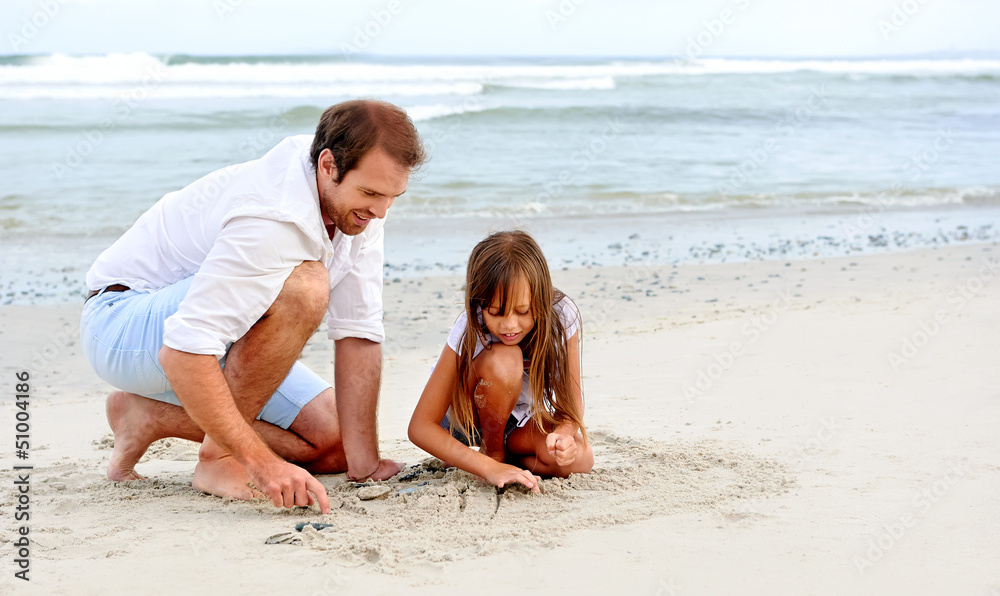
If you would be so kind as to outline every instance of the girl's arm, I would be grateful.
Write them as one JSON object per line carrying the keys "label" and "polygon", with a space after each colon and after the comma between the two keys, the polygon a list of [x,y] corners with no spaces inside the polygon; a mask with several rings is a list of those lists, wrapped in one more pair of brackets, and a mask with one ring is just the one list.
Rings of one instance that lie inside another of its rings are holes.
{"label": "girl's arm", "polygon": [[408,437],[414,444],[440,460],[483,478],[490,483],[501,487],[512,482],[519,482],[538,493],[537,478],[529,472],[517,467],[501,463],[462,444],[440,425],[446,414],[451,402],[451,392],[458,378],[457,354],[446,344],[416,407],[408,428]]}

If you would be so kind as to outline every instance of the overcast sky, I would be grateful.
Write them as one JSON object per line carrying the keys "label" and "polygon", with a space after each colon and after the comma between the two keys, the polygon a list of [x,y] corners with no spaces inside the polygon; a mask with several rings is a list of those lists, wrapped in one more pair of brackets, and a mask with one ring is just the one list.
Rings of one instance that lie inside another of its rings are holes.
{"label": "overcast sky", "polygon": [[297,53],[340,54],[349,47],[373,54],[402,55],[562,55],[665,56],[682,54],[797,57],[894,55],[942,52],[1000,52],[1000,0],[728,0],[700,2],[685,0],[395,0],[322,2],[307,0],[0,0],[0,54],[143,52],[159,54],[274,54]]}

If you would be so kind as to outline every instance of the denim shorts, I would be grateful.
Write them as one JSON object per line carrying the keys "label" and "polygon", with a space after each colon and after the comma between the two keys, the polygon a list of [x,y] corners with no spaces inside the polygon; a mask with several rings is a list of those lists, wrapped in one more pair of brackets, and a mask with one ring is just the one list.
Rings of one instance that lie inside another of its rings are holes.
{"label": "denim shorts", "polygon": [[[451,434],[453,438],[468,446],[478,446],[480,442],[479,430],[476,428],[471,429],[471,436],[465,435],[462,431],[457,428],[452,428],[450,422],[451,407],[449,408],[445,416],[439,425]],[[514,415],[510,415],[505,425],[504,434],[504,444],[512,432],[524,424],[518,425],[518,420]],[[531,419],[526,419],[525,423],[529,420]]]}
{"label": "denim shorts", "polygon": [[[99,377],[118,389],[170,404],[182,405],[170,385],[158,360],[158,354],[163,345],[164,321],[176,312],[193,279],[189,278],[153,292],[130,290],[123,292],[104,292],[91,298],[85,303],[81,318],[81,342],[86,358]],[[303,407],[331,385],[297,360],[279,387],[256,418],[286,429],[291,425]],[[226,364],[223,356],[219,364]]]}

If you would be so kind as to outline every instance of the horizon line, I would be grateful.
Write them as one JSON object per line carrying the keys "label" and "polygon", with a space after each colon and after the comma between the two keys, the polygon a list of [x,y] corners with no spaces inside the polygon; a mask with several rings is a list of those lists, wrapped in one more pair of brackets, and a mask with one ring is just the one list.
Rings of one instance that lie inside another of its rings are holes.
{"label": "horizon line", "polygon": [[724,54],[702,55],[692,58],[682,54],[496,54],[462,55],[436,54],[408,55],[381,53],[363,53],[333,52],[327,53],[305,52],[251,53],[209,53],[134,51],[84,52],[80,53],[64,52],[0,53],[0,59],[11,58],[34,58],[55,56],[84,57],[96,57],[116,55],[143,54],[158,57],[225,58],[327,58],[409,60],[445,59],[467,61],[486,59],[530,60],[534,59],[581,60],[610,59],[633,60],[672,60],[694,61],[706,59],[741,60],[780,60],[799,61],[812,60],[831,61],[835,60],[938,59],[1000,59],[1000,50],[973,50],[969,51],[941,50],[913,53],[854,55],[740,55]]}

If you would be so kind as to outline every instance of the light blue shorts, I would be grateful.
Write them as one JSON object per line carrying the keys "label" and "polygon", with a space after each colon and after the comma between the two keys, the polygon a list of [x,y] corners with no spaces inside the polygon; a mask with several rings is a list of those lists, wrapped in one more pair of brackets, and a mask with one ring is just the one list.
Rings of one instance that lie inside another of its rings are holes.
{"label": "light blue shorts", "polygon": [[[174,313],[185,296],[193,278],[189,278],[152,293],[132,290],[121,292],[105,292],[86,301],[81,317],[81,340],[86,358],[99,377],[118,389],[179,406],[180,402],[170,385],[158,360],[158,354],[163,345],[164,321]],[[300,362],[296,362],[285,379],[262,409],[257,418],[285,429],[291,425],[303,407],[331,385]],[[219,362],[224,366],[224,356]]]}

